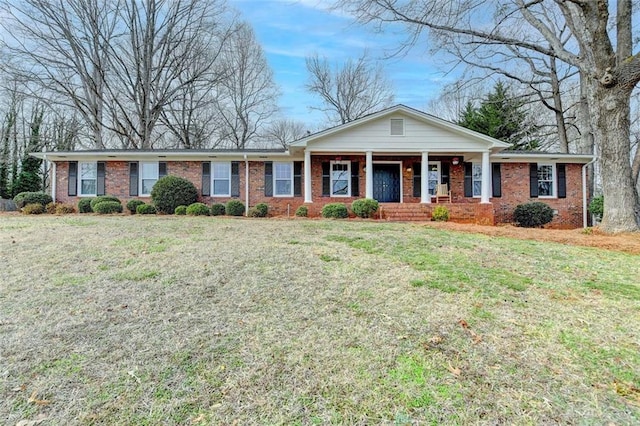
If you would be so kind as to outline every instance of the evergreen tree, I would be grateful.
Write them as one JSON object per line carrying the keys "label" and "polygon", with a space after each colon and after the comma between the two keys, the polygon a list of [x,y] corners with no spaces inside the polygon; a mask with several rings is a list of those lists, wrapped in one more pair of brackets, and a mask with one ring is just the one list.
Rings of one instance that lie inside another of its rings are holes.
{"label": "evergreen tree", "polygon": [[508,89],[502,82],[498,82],[491,93],[481,102],[479,107],[475,107],[470,101],[461,113],[458,124],[469,129],[476,131],[511,144],[513,150],[533,150],[539,148],[539,142],[528,136],[536,129],[528,123],[526,112],[523,110],[524,102],[517,98],[509,96]]}
{"label": "evergreen tree", "polygon": [[42,147],[40,136],[40,129],[42,124],[44,112],[43,109],[36,108],[32,118],[31,129],[29,140],[25,150],[24,149],[21,165],[21,170],[16,179],[13,185],[12,190],[14,196],[21,192],[37,192],[43,190],[41,171],[42,160],[36,158],[29,155],[28,153],[40,151]]}

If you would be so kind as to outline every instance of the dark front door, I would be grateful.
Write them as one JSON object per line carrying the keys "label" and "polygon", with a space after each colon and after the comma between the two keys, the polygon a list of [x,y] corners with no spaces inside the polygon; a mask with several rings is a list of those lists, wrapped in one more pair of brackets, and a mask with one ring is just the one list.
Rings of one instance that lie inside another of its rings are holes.
{"label": "dark front door", "polygon": [[400,202],[400,166],[397,164],[373,164],[373,198],[380,202]]}

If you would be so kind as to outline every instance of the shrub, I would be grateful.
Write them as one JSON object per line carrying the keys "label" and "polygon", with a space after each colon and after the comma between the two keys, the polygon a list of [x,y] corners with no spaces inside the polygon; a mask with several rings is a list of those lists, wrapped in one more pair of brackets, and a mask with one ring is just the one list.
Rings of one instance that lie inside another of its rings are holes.
{"label": "shrub", "polygon": [[437,221],[448,221],[449,219],[449,210],[444,206],[438,206],[436,207],[435,207],[432,213],[432,220]]}
{"label": "shrub", "polygon": [[105,200],[93,205],[93,212],[100,214],[107,214],[122,213],[123,209],[122,205],[119,201],[115,201]]}
{"label": "shrub", "polygon": [[593,215],[597,221],[601,221],[603,216],[604,210],[604,197],[601,195],[592,199],[590,203],[588,208],[589,212]]}
{"label": "shrub", "polygon": [[136,214],[145,215],[150,214],[154,214],[158,213],[154,205],[144,203],[139,205],[136,208]]}
{"label": "shrub", "polygon": [[106,201],[116,202],[121,205],[121,201],[117,198],[112,196],[105,195],[107,196],[99,196],[95,197],[90,200],[90,206],[92,210],[92,211],[97,212],[95,208],[96,204]]}
{"label": "shrub", "polygon": [[78,212],[81,213],[91,213],[94,211],[93,210],[90,203],[91,203],[92,199],[90,198],[83,198],[79,200],[78,205]]}
{"label": "shrub", "polygon": [[186,210],[186,214],[192,216],[207,216],[210,214],[210,210],[208,206],[203,203],[197,202],[189,205]]}
{"label": "shrub", "polygon": [[253,208],[254,211],[255,209],[255,214],[249,216],[253,217],[266,217],[268,213],[268,205],[265,203],[257,203]]}
{"label": "shrub", "polygon": [[379,204],[377,200],[364,198],[356,200],[352,203],[351,208],[354,214],[359,217],[364,218],[368,218],[372,217],[379,207]]}
{"label": "shrub", "polygon": [[241,216],[244,214],[245,210],[245,206],[241,201],[237,200],[231,200],[226,203],[225,207],[225,211],[226,215],[233,216]]}
{"label": "shrub", "polygon": [[176,206],[175,212],[174,210],[175,215],[186,215],[187,210],[187,206],[182,205],[177,207]]}
{"label": "shrub", "polygon": [[553,217],[553,211],[547,204],[540,202],[532,202],[524,204],[516,206],[514,213],[514,220],[517,222],[518,226],[525,227],[539,227],[552,221]]}
{"label": "shrub", "polygon": [[63,204],[57,204],[55,212],[57,214],[71,214],[76,212],[76,211],[75,207],[71,204],[67,204],[61,203]]}
{"label": "shrub", "polygon": [[225,205],[220,203],[213,203],[211,207],[211,214],[212,216],[216,216],[225,215]]}
{"label": "shrub", "polygon": [[46,212],[45,207],[40,203],[28,203],[30,204],[26,204],[22,209],[23,214],[41,214]]}
{"label": "shrub", "polygon": [[126,206],[128,210],[129,210],[131,214],[136,214],[137,212],[137,207],[141,205],[145,204],[145,202],[141,200],[136,199],[132,199],[127,202]]}
{"label": "shrub", "polygon": [[29,204],[35,204],[33,203],[41,204],[43,207],[52,202],[53,200],[51,196],[42,192],[21,192],[15,196],[13,200],[16,204],[17,208],[22,208]]}
{"label": "shrub", "polygon": [[177,206],[184,205],[190,205],[196,202],[198,197],[198,193],[196,188],[193,183],[186,179],[175,176],[168,175],[158,179],[151,192],[151,197],[158,212],[166,214],[173,214]]}
{"label": "shrub", "polygon": [[55,214],[57,205],[55,202],[49,202],[45,207],[45,209],[46,213],[51,214]]}
{"label": "shrub", "polygon": [[295,212],[295,216],[300,217],[307,217],[308,215],[308,207],[303,205],[297,208]]}
{"label": "shrub", "polygon": [[348,209],[344,203],[330,203],[323,206],[321,213],[322,217],[327,218],[348,218]]}

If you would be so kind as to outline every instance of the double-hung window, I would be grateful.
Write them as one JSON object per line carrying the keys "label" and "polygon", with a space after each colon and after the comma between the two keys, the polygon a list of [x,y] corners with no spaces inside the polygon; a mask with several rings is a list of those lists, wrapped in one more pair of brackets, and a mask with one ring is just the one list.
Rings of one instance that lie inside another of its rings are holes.
{"label": "double-hung window", "polygon": [[440,182],[440,162],[429,162],[428,167],[428,187],[430,195],[435,196],[437,191],[437,186]]}
{"label": "double-hung window", "polygon": [[293,163],[289,162],[273,162],[274,171],[273,175],[274,183],[274,196],[293,196]]}
{"label": "double-hung window", "polygon": [[472,163],[472,193],[473,197],[480,197],[482,190],[482,165],[479,163]]}
{"label": "double-hung window", "polygon": [[79,165],[80,172],[79,187],[79,196],[93,196],[97,195],[97,162],[80,162]]}
{"label": "double-hung window", "polygon": [[212,162],[212,187],[213,189],[212,196],[223,197],[229,197],[231,194],[231,162]]}
{"label": "double-hung window", "polygon": [[143,162],[139,164],[141,169],[140,178],[140,196],[149,196],[153,187],[157,181],[159,177],[159,166],[158,162]]}
{"label": "double-hung window", "polygon": [[538,197],[555,197],[555,170],[554,165],[550,164],[538,164]]}
{"label": "double-hung window", "polygon": [[350,184],[351,184],[351,161],[331,161],[331,196],[344,197],[350,196],[351,192]]}

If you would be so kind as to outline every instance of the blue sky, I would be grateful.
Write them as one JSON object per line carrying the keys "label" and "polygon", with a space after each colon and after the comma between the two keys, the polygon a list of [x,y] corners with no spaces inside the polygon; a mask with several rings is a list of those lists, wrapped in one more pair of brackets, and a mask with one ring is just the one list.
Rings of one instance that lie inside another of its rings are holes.
{"label": "blue sky", "polygon": [[253,26],[257,39],[261,43],[282,93],[279,104],[285,117],[304,122],[311,126],[321,124],[323,117],[321,113],[309,110],[308,106],[319,104],[319,100],[306,92],[304,87],[307,77],[305,58],[317,52],[321,57],[325,55],[332,64],[340,64],[350,58],[358,58],[367,49],[371,58],[381,60],[397,94],[394,102],[425,110],[429,100],[437,97],[442,85],[452,81],[453,76],[445,76],[446,65],[440,65],[427,52],[429,46],[421,46],[410,55],[389,59],[382,59],[404,39],[400,27],[390,27],[382,34],[377,34],[354,23],[352,18],[325,9],[329,1],[315,0],[230,0],[230,4],[241,13],[241,17]]}

